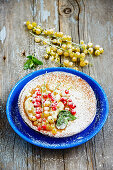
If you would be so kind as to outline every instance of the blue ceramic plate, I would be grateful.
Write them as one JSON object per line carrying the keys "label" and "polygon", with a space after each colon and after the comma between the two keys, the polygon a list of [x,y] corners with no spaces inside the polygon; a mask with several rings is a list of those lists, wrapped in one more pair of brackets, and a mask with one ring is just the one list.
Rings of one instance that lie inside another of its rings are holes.
{"label": "blue ceramic plate", "polygon": [[[81,72],[66,68],[48,68],[40,70],[27,75],[16,84],[10,93],[7,101],[6,110],[8,120],[11,126],[18,135],[28,142],[37,146],[46,148],[55,149],[62,149],[74,147],[82,144],[86,142],[96,135],[101,129],[103,126],[107,118],[108,114],[108,101],[105,93],[102,88],[94,79],[87,75]],[[61,71],[74,74],[75,75],[79,76],[85,80],[91,86],[94,91],[97,101],[97,110],[95,118],[93,122],[83,131],[75,135],[70,137],[60,138],[54,138],[46,136],[35,131],[25,124],[20,115],[18,107],[18,98],[21,91],[24,86],[31,80],[37,76],[38,76],[47,72]]]}

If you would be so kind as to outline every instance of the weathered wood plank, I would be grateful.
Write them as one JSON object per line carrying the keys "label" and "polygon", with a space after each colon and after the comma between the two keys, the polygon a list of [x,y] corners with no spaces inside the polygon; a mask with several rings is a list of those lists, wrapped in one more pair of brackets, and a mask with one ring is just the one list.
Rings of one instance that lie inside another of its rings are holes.
{"label": "weathered wood plank", "polygon": [[[76,1],[72,1],[72,0],[71,1],[65,0],[66,1],[60,0],[59,1],[59,15],[60,13],[59,17],[60,31],[67,35],[70,35],[72,37],[72,41],[74,41],[78,43],[79,41],[79,30],[78,21],[79,9],[78,5]],[[61,59],[62,64],[65,58],[63,56]],[[71,59],[69,58],[68,58],[69,60]]]}
{"label": "weathered wood plank", "polygon": [[[95,168],[102,169],[106,169],[106,162],[104,157],[105,157],[103,152],[105,148],[105,145],[103,148],[101,147],[104,140],[104,131],[99,133],[99,137],[94,138],[94,139],[86,144],[84,150],[86,150],[86,156],[87,162],[86,166],[85,163],[83,166],[85,170],[85,168],[92,169],[97,169]],[[77,2],[79,9],[80,7],[79,15],[78,13],[79,19],[78,27],[79,31],[78,31],[80,39],[84,39],[86,42],[86,43],[92,40],[94,42],[95,42],[94,37],[95,39],[95,33],[92,34],[92,29],[92,27],[95,32],[95,27],[93,27],[93,22],[91,22],[92,21],[94,21],[94,19],[91,18],[91,21],[90,22],[89,20],[90,17],[93,16],[93,12],[91,16],[91,14],[90,14],[92,11],[89,12],[89,9],[91,9],[91,5],[95,13],[96,10],[96,15],[100,15],[98,13],[100,12],[99,9],[95,8],[97,7],[99,2],[97,0],[96,5],[91,2],[90,3],[86,1],[87,9],[86,11],[84,2],[79,1]],[[100,68],[98,64],[98,69],[97,68],[96,64],[97,60],[102,60],[100,56],[100,59],[94,59],[95,61],[90,60],[90,62],[92,62],[94,63],[94,67],[92,68],[93,67],[83,69],[84,72],[91,75],[92,77],[93,75],[95,79],[99,73]],[[97,43],[98,41],[100,45],[104,45],[103,43],[106,41],[104,41],[103,32],[106,32],[106,30],[103,30],[101,38],[98,37],[100,37],[100,35],[102,24],[99,28],[97,27],[96,27],[98,32],[98,29],[100,32],[96,34],[98,34]],[[95,152],[96,147],[98,147],[98,153],[101,155],[97,155],[97,152]],[[96,141],[98,142],[99,140],[100,145],[94,146],[96,145]],[[79,159],[78,164],[78,165],[81,165],[82,163]],[[102,9],[103,4],[101,2],[100,8]],[[95,19],[95,26],[97,23],[97,21],[95,17]],[[108,6],[104,7],[107,11],[107,7]],[[80,168],[79,166],[75,168],[81,169]],[[100,80],[100,76],[99,78],[96,80]],[[92,23],[92,26],[91,28],[90,26],[91,24]],[[106,14],[109,16],[109,13]],[[99,19],[101,20],[101,16]],[[89,30],[89,26],[90,28],[90,32]],[[104,23],[105,21],[107,25],[107,23],[105,20]],[[101,42],[100,43],[100,38],[101,40]],[[111,8],[110,11],[112,11]],[[93,72],[93,74],[90,73]],[[73,164],[72,161],[71,164]],[[100,64],[99,62],[97,63]],[[105,67],[105,62],[104,65]],[[77,162],[76,165],[77,166]],[[104,11],[103,12],[104,14]],[[91,71],[92,70],[94,71]],[[68,165],[69,167],[69,164]],[[67,168],[68,170],[68,167]]]}
{"label": "weathered wood plank", "polygon": [[[9,164],[10,169],[13,164],[13,153],[11,153],[10,155],[9,150],[13,150],[13,147],[14,135],[12,135],[8,132],[12,131],[11,126],[10,128],[7,124],[7,120],[5,114],[5,102],[4,102],[6,98],[5,95],[2,94],[5,93],[5,88],[3,86],[4,77],[3,74],[5,71],[4,64],[5,66],[4,48],[3,50],[5,40],[6,38],[6,29],[4,20],[5,16],[4,5],[3,7],[3,2],[0,2],[0,11],[1,13],[0,18],[1,22],[0,27],[0,58],[0,70],[1,74],[0,85],[0,92],[1,90],[0,97],[0,127],[1,131],[0,136],[0,153],[0,168],[5,169],[7,164]],[[8,143],[12,143],[11,144],[8,149],[7,145]],[[7,135],[6,137],[4,136]],[[9,163],[10,161],[10,165]]]}
{"label": "weathered wood plank", "polygon": [[57,170],[59,169],[64,170],[64,164],[63,159],[62,150],[55,150],[45,149],[41,149],[41,165],[40,169],[43,170],[43,169],[47,170],[50,169],[48,170],[53,170],[53,169]]}
{"label": "weathered wood plank", "polygon": [[[87,44],[89,42],[91,42],[90,35],[90,34],[87,30],[88,25],[87,16],[89,15],[87,11],[86,13],[86,4],[89,2],[87,2],[83,0],[84,1],[80,1],[79,4],[80,9],[79,22],[79,28],[80,40],[85,40],[83,41]],[[95,153],[95,145],[92,141],[92,140],[84,144],[85,146],[84,150],[86,151],[87,166],[85,167],[89,170],[92,169],[96,169]],[[83,72],[90,75],[90,68],[89,68],[90,66],[89,65],[82,69]],[[87,57],[90,62],[92,62],[92,58],[91,60],[90,56]],[[94,69],[94,67],[91,67],[91,69]]]}
{"label": "weathered wood plank", "polygon": [[[113,130],[111,121],[112,117],[112,107],[111,109],[112,101],[111,97],[113,93],[113,91],[111,86],[112,82],[112,78],[111,80],[112,74],[111,63],[113,62],[112,55],[112,48],[113,44],[112,37],[112,29],[113,25],[112,21],[113,13],[112,15],[113,6],[113,2],[109,0],[110,1],[89,1],[86,5],[86,13],[88,13],[87,18],[87,23],[91,23],[87,27],[87,32],[90,32],[90,36],[89,38],[96,44],[100,44],[105,50],[104,54],[98,58],[94,58],[93,62],[94,66],[92,70],[92,68],[90,68],[90,75],[96,79],[104,89],[107,94],[109,100],[110,106],[110,114],[109,114],[107,122],[103,128],[101,132],[99,132],[92,141],[93,141],[93,146],[94,144],[93,150],[95,150],[95,161],[97,169],[101,170],[106,169],[113,169],[113,163],[112,159],[113,155],[113,147],[112,143],[113,137],[112,132]],[[87,7],[91,6],[90,7],[90,8]]]}
{"label": "weathered wood plank", "polygon": [[[80,24],[80,32],[83,40],[84,38],[86,42],[90,42],[91,41],[95,43],[93,44],[99,44],[106,49],[107,49],[112,45],[111,43],[111,35],[110,37],[110,39],[106,38],[106,35],[111,34],[108,23],[111,23],[112,14],[111,13],[112,9],[112,5],[111,1],[106,2],[100,1],[84,1],[84,15],[85,13],[84,20],[82,16],[79,22]],[[108,124],[108,120],[103,129],[103,130],[98,133],[95,138],[85,144],[86,146],[87,155],[88,159],[88,169],[92,168],[101,170],[106,169],[112,169],[112,158],[111,158],[113,155],[112,144],[109,143],[111,147],[109,150],[107,145],[106,147],[106,140],[110,142],[112,141],[112,134],[110,141],[109,139],[107,134],[108,134],[106,126],[110,126],[110,130],[112,131],[112,129],[110,125],[111,123]],[[109,53],[108,57],[107,55],[108,61],[106,58],[106,51],[102,56],[92,59],[89,61],[93,63],[93,67],[89,67],[89,74],[99,82],[108,94],[109,94],[109,90],[110,86],[108,85],[110,81],[109,78],[108,74],[109,70],[106,70],[111,61],[109,59],[111,58]],[[104,150],[108,150],[112,152],[107,153],[108,160],[107,158],[106,160],[106,151]],[[107,82],[106,84],[105,78],[107,78]],[[106,135],[107,138],[105,138],[105,133]],[[87,73],[85,69],[83,70]],[[83,30],[83,26],[84,24],[84,28]],[[109,121],[109,116],[108,119]]]}
{"label": "weathered wood plank", "polygon": [[[79,43],[80,36],[79,29],[79,20],[80,10],[79,3],[76,1],[66,1],[60,0],[59,3],[59,7],[61,12],[60,21],[60,31],[64,32],[64,33],[72,36],[72,40],[77,43]],[[82,145],[82,146],[66,150],[64,150],[64,158],[65,168],[66,170],[73,169],[87,169],[87,160],[85,148],[85,145]]]}
{"label": "weathered wood plank", "polygon": [[32,18],[31,11],[30,13],[30,8],[31,2],[29,1],[15,1],[11,0],[13,1],[7,1],[1,2],[1,8],[4,9],[0,11],[0,16],[2,16],[3,20],[1,20],[1,26],[0,30],[4,30],[2,29],[5,28],[3,33],[2,36],[2,40],[0,44],[2,47],[2,53],[0,53],[1,62],[0,63],[0,67],[2,70],[2,83],[1,81],[2,89],[2,105],[0,102],[1,110],[1,118],[0,122],[2,131],[0,140],[1,140],[1,155],[0,161],[4,169],[27,169],[27,143],[14,133],[7,120],[5,112],[5,104],[9,93],[11,89],[15,84],[18,80],[28,73],[28,72],[23,70],[23,64],[25,60],[23,56],[21,56],[21,53],[24,49],[27,53],[28,52],[31,45],[29,45],[29,38],[27,33],[24,28],[23,24],[28,15],[28,19]]}

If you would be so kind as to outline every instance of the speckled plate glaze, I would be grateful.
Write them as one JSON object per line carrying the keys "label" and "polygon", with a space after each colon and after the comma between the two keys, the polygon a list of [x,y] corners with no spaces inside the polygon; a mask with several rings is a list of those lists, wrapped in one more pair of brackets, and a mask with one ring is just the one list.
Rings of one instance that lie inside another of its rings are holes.
{"label": "speckled plate glaze", "polygon": [[[87,75],[81,72],[73,70],[73,69],[66,68],[62,68],[56,67],[58,68],[48,68],[33,72],[34,73],[29,74],[19,81],[13,88],[9,95],[6,106],[6,112],[8,120],[11,126],[18,135],[28,142],[37,146],[46,148],[55,149],[64,149],[74,147],[82,144],[86,142],[96,135],[101,129],[103,126],[107,118],[108,114],[108,101],[105,93],[102,88],[94,79]],[[95,118],[93,122],[83,131],[77,134],[70,137],[60,138],[53,138],[39,133],[30,128],[23,120],[20,115],[18,105],[18,98],[20,93],[22,89],[29,81],[38,76],[46,73],[46,71],[49,72],[60,71],[70,73],[78,76],[84,79],[92,88],[95,94],[97,101],[97,109]]]}

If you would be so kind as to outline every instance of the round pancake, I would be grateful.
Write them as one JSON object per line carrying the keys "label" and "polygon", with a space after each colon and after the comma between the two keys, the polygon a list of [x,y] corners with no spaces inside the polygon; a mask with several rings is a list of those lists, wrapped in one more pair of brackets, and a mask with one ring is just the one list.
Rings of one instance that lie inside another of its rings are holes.
{"label": "round pancake", "polygon": [[[90,125],[94,118],[96,114],[96,99],[93,91],[91,87],[86,81],[79,77],[75,75],[69,73],[61,72],[50,72],[52,73],[47,73],[43,75],[41,75],[33,79],[26,84],[20,93],[18,102],[20,113],[24,121],[33,129],[37,131],[38,131],[37,126],[34,126],[32,122],[32,121],[29,120],[25,110],[25,103],[26,97],[28,97],[30,96],[32,91],[38,86],[43,86],[44,82],[45,82],[50,90],[55,88],[58,84],[59,87],[58,88],[62,90],[63,89],[69,89],[71,97],[71,98],[74,102],[76,105],[76,116],[75,114],[76,119],[73,121],[69,121],[67,127],[63,130],[58,130],[56,134],[54,136],[51,132],[51,131],[40,130],[39,132],[45,135],[49,135],[50,136],[59,138],[62,137],[66,137],[71,136],[80,132],[87,128]],[[60,86],[59,84],[60,82]]]}

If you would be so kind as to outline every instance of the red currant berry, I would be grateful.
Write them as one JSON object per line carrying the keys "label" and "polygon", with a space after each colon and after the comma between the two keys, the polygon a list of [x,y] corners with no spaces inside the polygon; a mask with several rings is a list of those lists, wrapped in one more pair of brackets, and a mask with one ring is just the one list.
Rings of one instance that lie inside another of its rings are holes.
{"label": "red currant berry", "polygon": [[34,104],[34,107],[40,107],[42,105],[40,104],[42,103],[38,102]]}
{"label": "red currant berry", "polygon": [[51,101],[55,101],[54,97],[51,97]]}
{"label": "red currant berry", "polygon": [[64,102],[62,101],[67,101],[67,98],[66,97],[62,97],[61,96],[60,101]]}
{"label": "red currant berry", "polygon": [[72,115],[75,115],[76,113],[75,109],[72,109],[71,112]]}
{"label": "red currant berry", "polygon": [[76,105],[73,105],[73,108],[76,108]]}
{"label": "red currant berry", "polygon": [[65,93],[68,94],[69,94],[69,90],[65,90]]}
{"label": "red currant berry", "polygon": [[63,96],[62,98],[61,96],[60,101],[62,101],[63,103],[64,100]]}
{"label": "red currant berry", "polygon": [[71,102],[69,102],[68,105],[71,109],[73,109],[77,106],[75,105]]}
{"label": "red currant berry", "polygon": [[52,97],[51,93],[49,93],[48,96],[50,99]]}
{"label": "red currant berry", "polygon": [[63,101],[63,104],[66,105],[67,103],[67,101]]}
{"label": "red currant berry", "polygon": [[41,112],[40,111],[36,111],[36,114],[40,114]]}
{"label": "red currant berry", "polygon": [[68,99],[68,102],[72,102],[72,100],[70,99]]}
{"label": "red currant berry", "polygon": [[71,107],[71,109],[73,109],[77,106],[73,104],[69,107]]}
{"label": "red currant berry", "polygon": [[41,116],[40,114],[36,114],[35,116],[38,120],[39,118],[40,120]]}
{"label": "red currant berry", "polygon": [[55,111],[56,111],[57,108],[56,107],[52,107],[52,110]]}
{"label": "red currant berry", "polygon": [[33,99],[32,103],[34,104],[35,102]]}
{"label": "red currant berry", "polygon": [[44,98],[46,99],[48,96],[47,94],[44,94],[43,97]]}
{"label": "red currant berry", "polygon": [[38,126],[37,130],[38,129],[39,132],[41,130],[41,126]]}
{"label": "red currant berry", "polygon": [[43,130],[47,129],[46,128],[46,125],[42,125]]}
{"label": "red currant berry", "polygon": [[38,96],[35,101],[38,102],[40,102],[41,101],[41,97],[39,96]]}

